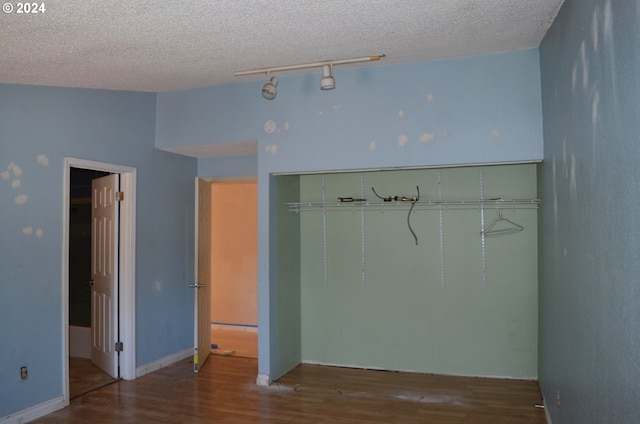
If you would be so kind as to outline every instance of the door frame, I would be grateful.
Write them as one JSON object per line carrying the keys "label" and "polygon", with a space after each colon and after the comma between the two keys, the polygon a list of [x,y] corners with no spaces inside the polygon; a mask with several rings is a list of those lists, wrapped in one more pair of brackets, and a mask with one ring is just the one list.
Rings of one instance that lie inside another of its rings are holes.
{"label": "door frame", "polygon": [[108,163],[69,157],[64,157],[63,189],[62,258],[62,324],[63,346],[62,364],[63,376],[63,399],[65,407],[70,403],[69,375],[69,246],[70,184],[71,168],[79,168],[120,174],[120,189],[126,194],[120,205],[119,262],[119,341],[123,342],[124,349],[120,354],[120,377],[126,380],[136,379],[135,354],[136,349],[135,338],[135,276],[136,260],[135,256],[136,234],[136,168]]}

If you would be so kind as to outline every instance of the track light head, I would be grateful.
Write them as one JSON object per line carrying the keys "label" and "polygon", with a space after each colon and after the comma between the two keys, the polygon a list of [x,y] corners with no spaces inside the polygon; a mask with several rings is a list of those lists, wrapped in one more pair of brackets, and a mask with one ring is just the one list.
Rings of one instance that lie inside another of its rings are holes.
{"label": "track light head", "polygon": [[327,64],[323,65],[323,75],[320,82],[320,88],[323,90],[327,90],[334,89],[335,87],[335,80],[333,76],[332,75],[332,66]]}
{"label": "track light head", "polygon": [[278,83],[278,79],[274,76],[269,78],[269,76],[268,75],[268,80],[264,85],[262,89],[262,95],[265,99],[272,100],[276,97],[277,93],[277,89],[276,88]]}

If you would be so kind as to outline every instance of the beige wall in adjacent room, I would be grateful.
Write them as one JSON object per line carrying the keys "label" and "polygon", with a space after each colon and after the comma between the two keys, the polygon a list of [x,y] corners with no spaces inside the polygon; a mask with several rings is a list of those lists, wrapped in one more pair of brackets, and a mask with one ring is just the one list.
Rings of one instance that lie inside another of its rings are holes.
{"label": "beige wall in adjacent room", "polygon": [[250,182],[234,182],[212,183],[212,243],[211,250],[212,288],[211,321],[234,324],[257,325],[257,182]]}

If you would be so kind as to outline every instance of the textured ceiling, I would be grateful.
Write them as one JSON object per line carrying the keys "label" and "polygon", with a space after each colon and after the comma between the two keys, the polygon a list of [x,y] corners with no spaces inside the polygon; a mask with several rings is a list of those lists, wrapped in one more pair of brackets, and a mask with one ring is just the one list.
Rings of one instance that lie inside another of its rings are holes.
{"label": "textured ceiling", "polygon": [[563,0],[268,0],[133,0],[44,0],[45,11],[35,14],[17,14],[18,1],[2,0],[14,7],[11,13],[0,12],[0,82],[13,83],[160,92],[244,81],[263,77],[233,77],[233,71],[381,54],[387,54],[383,61],[357,65],[368,66],[416,62],[449,57],[473,55],[537,47],[554,19]]}

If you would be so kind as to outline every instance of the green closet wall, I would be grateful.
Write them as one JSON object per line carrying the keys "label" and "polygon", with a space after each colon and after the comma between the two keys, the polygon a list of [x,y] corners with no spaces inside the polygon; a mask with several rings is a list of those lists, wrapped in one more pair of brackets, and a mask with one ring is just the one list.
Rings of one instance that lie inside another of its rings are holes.
{"label": "green closet wall", "polygon": [[[483,279],[483,259],[481,237],[481,213],[479,208],[462,210],[446,209],[442,214],[442,228],[438,210],[413,210],[411,224],[418,238],[418,246],[407,226],[408,204],[401,210],[366,209],[364,221],[364,269],[360,208],[326,212],[326,245],[322,211],[300,211],[301,335],[302,360],[308,362],[443,374],[524,378],[537,378],[537,209],[515,209],[505,204],[503,216],[523,226],[520,233],[485,239],[485,274]],[[536,164],[330,174],[324,176],[326,200],[334,202],[340,197],[360,197],[362,183],[365,197],[371,202],[376,201],[371,186],[382,196],[397,195],[412,196],[420,186],[421,200],[438,200],[439,177],[443,200],[476,200],[480,198],[480,176],[482,171],[484,198],[536,198]],[[322,200],[322,175],[304,175],[300,177],[300,202]],[[485,226],[498,217],[496,209],[485,209]]]}

